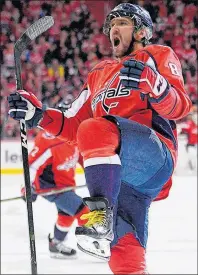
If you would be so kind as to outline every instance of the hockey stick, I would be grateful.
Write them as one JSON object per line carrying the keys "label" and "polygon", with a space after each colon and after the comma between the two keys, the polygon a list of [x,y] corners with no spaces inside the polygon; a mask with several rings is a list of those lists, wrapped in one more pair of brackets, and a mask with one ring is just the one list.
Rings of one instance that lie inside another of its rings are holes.
{"label": "hockey stick", "polygon": [[[80,189],[85,187],[88,185],[84,184],[86,185],[76,186],[67,187],[60,189],[56,190],[56,189],[51,190],[51,191],[39,193],[34,193],[41,196],[46,196],[50,195],[57,194],[70,191],[73,190]],[[18,196],[18,197],[9,198],[1,200],[0,201],[0,202],[4,202],[18,200],[23,198],[22,196]]]}
{"label": "hockey stick", "polygon": [[[21,147],[22,151],[22,157],[24,172],[24,177],[26,193],[27,212],[28,216],[29,236],[30,243],[31,259],[31,268],[32,274],[37,274],[37,266],[36,255],[35,242],[34,227],[33,214],[31,196],[31,190],[29,170],[28,156],[27,134],[25,121],[23,118],[20,122]],[[33,39],[34,39],[38,36],[50,28],[54,24],[54,20],[51,16],[47,16],[38,20],[29,27],[16,42],[14,46],[14,56],[15,66],[16,84],[17,90],[22,90],[23,88],[21,76],[21,62],[20,58],[22,53],[27,47]]]}

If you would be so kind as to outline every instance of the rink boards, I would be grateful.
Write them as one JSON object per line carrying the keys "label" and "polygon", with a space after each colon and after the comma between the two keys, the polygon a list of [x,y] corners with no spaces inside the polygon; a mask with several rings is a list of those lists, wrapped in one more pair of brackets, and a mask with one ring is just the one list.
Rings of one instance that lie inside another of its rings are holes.
{"label": "rink boards", "polygon": [[[4,139],[1,143],[1,174],[9,174],[7,175],[16,174],[22,174],[23,172],[23,168],[21,150],[21,145],[20,141],[4,141]],[[82,167],[81,169],[80,165],[77,165],[76,169],[76,173],[79,174],[80,174],[84,173]],[[28,141],[28,151],[32,151],[31,150],[33,147],[33,141]]]}
{"label": "rink boards", "polygon": [[[9,175],[16,174],[22,174],[23,172],[23,168],[21,150],[21,144],[19,140],[15,141],[7,141],[3,140],[1,143],[1,174]],[[189,175],[189,173],[195,175],[196,175],[196,171],[189,171],[188,156],[185,148],[186,140],[184,137],[180,137],[179,140],[179,147],[178,160],[176,169],[175,174],[184,176],[185,174]],[[84,174],[83,170],[80,165],[77,165],[76,170],[76,174]],[[28,141],[28,148],[29,152],[32,149],[33,145],[33,141],[29,140],[31,141]],[[190,156],[193,161],[196,162],[196,148],[195,150],[195,156]],[[197,167],[197,163],[195,163],[194,166]]]}

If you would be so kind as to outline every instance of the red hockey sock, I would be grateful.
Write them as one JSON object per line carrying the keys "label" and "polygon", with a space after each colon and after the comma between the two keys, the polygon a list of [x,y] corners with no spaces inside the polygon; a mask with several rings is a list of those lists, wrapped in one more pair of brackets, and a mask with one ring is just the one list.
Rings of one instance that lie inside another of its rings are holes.
{"label": "red hockey sock", "polygon": [[75,217],[68,215],[64,215],[59,213],[58,216],[58,218],[56,223],[58,227],[62,227],[62,228],[66,227],[64,228],[69,228],[72,224],[75,218]]}
{"label": "red hockey sock", "polygon": [[129,233],[128,233],[120,239],[116,245],[111,249],[111,257],[109,262],[109,266],[113,273],[116,274],[148,274],[146,270],[145,249],[140,245],[139,241],[135,238],[133,234]]}
{"label": "red hockey sock", "polygon": [[83,209],[74,216],[77,220],[78,221],[78,225],[81,226],[85,224],[88,220],[81,220],[80,217],[84,214],[86,214],[90,212],[88,207],[86,206],[84,206]]}

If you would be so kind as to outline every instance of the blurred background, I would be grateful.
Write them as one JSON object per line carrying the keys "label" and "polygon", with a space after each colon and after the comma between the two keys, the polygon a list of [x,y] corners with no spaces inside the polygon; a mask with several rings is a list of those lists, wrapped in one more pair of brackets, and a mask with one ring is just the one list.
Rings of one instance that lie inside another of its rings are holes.
{"label": "blurred background", "polygon": [[[103,21],[112,8],[119,3],[129,2],[143,6],[150,12],[154,25],[154,29],[152,43],[171,46],[181,61],[185,87],[193,103],[192,110],[187,117],[177,122],[179,139],[179,158],[173,179],[174,183],[171,194],[167,200],[156,202],[151,210],[151,217],[148,248],[149,253],[148,262],[151,274],[197,274],[197,112],[198,100],[197,85],[198,25],[198,13],[197,0],[142,0],[132,1],[100,0],[74,1],[66,0],[62,1],[44,0],[0,0],[0,17],[1,21],[0,48],[1,77],[0,84],[1,118],[0,122],[1,138],[1,199],[20,196],[20,187],[23,181],[19,123],[8,117],[7,96],[16,89],[14,65],[14,43],[33,22],[46,15],[52,15],[55,22],[54,26],[37,38],[22,55],[22,77],[24,88],[38,96],[41,101],[50,107],[54,106],[62,100],[72,101],[77,97],[89,71],[99,62],[105,59],[111,58],[111,47],[107,38],[102,32]],[[23,200],[1,204],[1,262],[2,274],[27,274],[29,270],[29,257],[28,236],[25,206]],[[92,261],[83,254],[75,263],[71,261],[51,261],[46,252],[46,237],[52,227],[57,212],[53,205],[41,198],[34,206],[37,258],[39,270],[39,274],[67,274],[78,273],[93,274],[98,271],[105,275],[110,272],[105,265]],[[28,134],[28,149],[31,149],[36,130],[30,130]],[[77,186],[85,183],[84,174],[76,172]],[[88,196],[88,190],[80,189],[77,193],[83,197]]]}
{"label": "blurred background", "polygon": [[[102,25],[105,17],[110,10],[116,5],[123,2],[129,2],[143,6],[149,11],[154,23],[154,32],[152,43],[160,44],[169,46],[173,48],[181,62],[186,89],[193,103],[192,113],[183,120],[179,122],[179,133],[188,136],[188,130],[189,126],[193,120],[197,125],[197,106],[198,102],[197,85],[198,23],[197,1],[191,0],[160,0],[118,1],[114,0],[104,1],[48,1],[44,0],[36,1],[23,0],[13,1],[5,0],[1,2],[1,32],[0,39],[1,81],[0,85],[1,97],[1,137],[3,140],[12,139],[17,139],[20,135],[18,122],[7,117],[7,103],[6,98],[9,93],[15,91],[14,60],[13,51],[14,43],[31,24],[42,16],[49,15],[53,16],[55,22],[54,26],[35,40],[22,55],[22,77],[24,88],[36,94],[42,102],[51,107],[55,106],[58,101],[65,100],[71,101],[79,94],[81,87],[87,76],[88,71],[100,61],[111,57],[111,48],[108,39],[102,32]],[[35,131],[33,130],[29,132],[29,138],[34,137]]]}

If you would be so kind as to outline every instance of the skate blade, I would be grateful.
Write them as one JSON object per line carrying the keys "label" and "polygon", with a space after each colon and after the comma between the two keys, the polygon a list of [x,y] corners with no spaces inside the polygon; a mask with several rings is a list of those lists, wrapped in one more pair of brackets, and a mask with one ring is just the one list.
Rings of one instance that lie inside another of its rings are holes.
{"label": "skate blade", "polygon": [[106,240],[97,240],[90,237],[81,235],[82,236],[76,236],[77,238],[77,245],[79,249],[79,250],[92,256],[100,259],[105,261],[109,261],[111,253],[110,252],[110,241]]}
{"label": "skate blade", "polygon": [[103,257],[96,254],[92,252],[88,251],[84,249],[78,244],[77,245],[78,249],[87,254],[94,257],[102,260],[106,262],[108,262],[110,259],[110,257]]}
{"label": "skate blade", "polygon": [[69,256],[70,255],[64,255],[60,253],[56,253],[50,252],[50,257],[56,259],[64,259],[62,260],[67,259],[69,259],[74,260],[72,259],[77,259],[78,256],[77,255],[73,255]]}

